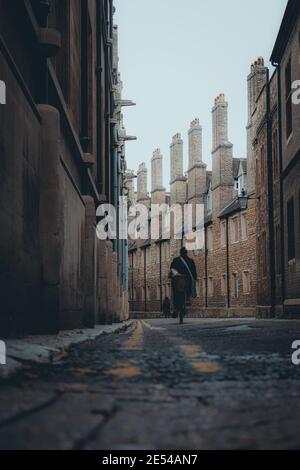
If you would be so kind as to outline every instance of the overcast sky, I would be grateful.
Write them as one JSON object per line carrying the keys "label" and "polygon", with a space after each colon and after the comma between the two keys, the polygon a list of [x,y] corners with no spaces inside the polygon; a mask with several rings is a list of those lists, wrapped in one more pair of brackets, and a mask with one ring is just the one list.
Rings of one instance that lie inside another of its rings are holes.
{"label": "overcast sky", "polygon": [[155,148],[160,147],[164,157],[164,184],[169,188],[169,147],[173,134],[181,132],[184,140],[185,168],[187,170],[187,133],[190,123],[195,117],[199,117],[203,130],[203,159],[211,168],[211,110],[214,99],[220,92],[224,92],[229,105],[229,139],[234,145],[234,157],[246,157],[247,89],[246,78],[250,70],[251,63],[259,56],[264,56],[268,64],[287,2],[286,0],[115,0],[116,11],[115,21],[119,26],[119,45],[120,69],[124,86],[123,98],[134,100],[138,105],[134,108],[124,108],[125,125],[128,133],[138,136],[138,142],[127,142],[127,162],[130,169],[136,170],[139,163],[146,162],[149,172],[152,153]]}

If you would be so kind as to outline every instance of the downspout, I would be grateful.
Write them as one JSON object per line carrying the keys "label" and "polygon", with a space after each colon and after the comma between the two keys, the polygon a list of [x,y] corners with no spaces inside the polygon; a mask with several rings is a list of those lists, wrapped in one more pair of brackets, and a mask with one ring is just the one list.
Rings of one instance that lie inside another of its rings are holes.
{"label": "downspout", "polygon": [[117,132],[116,125],[112,123],[111,128],[111,141],[112,163],[112,174],[113,186],[112,203],[116,210],[116,224],[117,234],[116,238],[113,242],[114,250],[117,254],[117,273],[119,277],[120,268],[119,265],[120,260],[119,255],[119,243],[120,239],[119,234],[120,234],[119,215],[120,211],[119,204],[119,163],[118,161],[119,157],[115,143],[117,139]]}
{"label": "downspout", "polygon": [[101,195],[103,191],[103,175],[104,171],[102,145],[103,141],[102,128],[102,120],[101,122],[103,101],[101,89],[102,76],[103,72],[102,61],[101,48],[102,50],[101,41],[103,38],[102,15],[102,3],[96,2],[97,30],[97,36],[96,40],[97,44],[96,59],[97,57],[96,74],[96,111],[97,109],[96,118],[98,131],[97,140],[97,160],[96,164],[97,176],[97,189]]}
{"label": "downspout", "polygon": [[83,152],[86,153],[88,152],[89,142],[89,99],[88,68],[89,68],[88,59],[88,4],[87,0],[83,0],[81,4],[81,132],[80,139]]}
{"label": "downspout", "polygon": [[282,112],[281,101],[282,97],[281,88],[281,71],[280,64],[271,64],[276,67],[277,71],[277,93],[278,115],[278,138],[279,158],[280,180],[280,225],[281,263],[281,291],[282,303],[284,303],[286,294],[285,291],[285,244],[284,221],[284,208],[283,185],[283,176],[282,178],[283,170],[283,159],[282,136]]}
{"label": "downspout", "polygon": [[208,258],[207,241],[207,226],[205,226],[205,308],[208,308]]}
{"label": "downspout", "polygon": [[271,317],[275,316],[276,293],[275,292],[276,287],[275,272],[275,259],[274,252],[275,254],[274,227],[274,212],[273,189],[273,164],[272,160],[273,156],[272,133],[271,105],[270,100],[270,84],[269,69],[267,69],[266,97],[267,119],[267,156],[268,178],[268,203],[269,209],[268,213],[269,219],[269,239],[270,277],[271,301]]}
{"label": "downspout", "polygon": [[162,288],[162,245],[163,244],[159,243],[160,261],[160,310],[162,313],[162,307],[163,303],[162,296],[163,295]]}
{"label": "downspout", "polygon": [[144,288],[145,306],[145,314],[147,311],[147,268],[146,263],[147,259],[146,252],[146,247],[144,250]]}
{"label": "downspout", "polygon": [[132,279],[132,290],[131,295],[132,305],[132,309],[133,313],[135,311],[134,298],[134,252],[132,252],[132,274],[131,272],[132,276],[131,275]]}
{"label": "downspout", "polygon": [[227,309],[230,309],[231,305],[231,301],[230,296],[231,295],[230,288],[230,268],[229,249],[229,221],[227,216],[226,218],[226,271],[227,291]]}

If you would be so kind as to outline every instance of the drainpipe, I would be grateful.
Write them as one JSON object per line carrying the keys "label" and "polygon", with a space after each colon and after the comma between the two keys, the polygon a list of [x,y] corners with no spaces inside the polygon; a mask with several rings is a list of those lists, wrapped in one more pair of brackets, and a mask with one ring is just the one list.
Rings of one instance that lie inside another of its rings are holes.
{"label": "drainpipe", "polygon": [[147,259],[146,252],[146,247],[144,250],[144,288],[145,306],[145,314],[147,311],[147,268],[146,263]]}
{"label": "drainpipe", "polygon": [[159,242],[160,259],[160,310],[162,313],[162,308],[163,302],[162,298],[163,294],[162,289],[162,244],[160,243]]}
{"label": "drainpipe", "polygon": [[96,72],[96,98],[97,120],[97,128],[100,130],[97,139],[97,182],[97,188],[100,194],[103,192],[104,167],[102,145],[103,141],[102,128],[102,109],[103,105],[102,86],[102,76],[103,72],[102,61],[102,53],[101,55],[102,47],[103,32],[102,19],[102,2],[96,2],[97,31],[97,36],[96,40],[97,44],[96,49],[97,49],[96,54],[97,61]]}
{"label": "drainpipe", "polygon": [[280,223],[281,263],[281,291],[282,303],[284,303],[285,298],[286,294],[285,289],[285,243],[284,220],[284,208],[283,185],[283,179],[282,175],[283,171],[283,157],[282,134],[282,113],[281,100],[282,96],[281,89],[281,71],[280,64],[271,64],[276,67],[277,71],[277,92],[278,114],[278,139],[279,157],[280,179]]}
{"label": "drainpipe", "polygon": [[270,99],[270,83],[269,70],[267,70],[266,96],[267,118],[267,157],[268,179],[268,204],[269,208],[268,212],[269,220],[269,240],[270,278],[271,300],[271,317],[275,316],[276,293],[275,291],[276,287],[275,272],[275,257],[274,222],[274,211],[273,188],[273,164],[272,157],[273,159],[272,128],[271,106]]}
{"label": "drainpipe", "polygon": [[89,141],[89,89],[88,76],[89,62],[88,51],[89,47],[88,40],[89,33],[88,28],[88,4],[87,0],[82,0],[81,9],[81,134],[80,139],[82,147],[83,152],[88,153]]}
{"label": "drainpipe", "polygon": [[208,308],[208,258],[207,241],[207,227],[205,227],[205,308]]}
{"label": "drainpipe", "polygon": [[229,248],[229,220],[227,216],[226,219],[226,272],[227,292],[227,309],[230,309],[231,305],[230,292],[230,267]]}
{"label": "drainpipe", "polygon": [[132,306],[132,310],[134,313],[134,306],[135,308],[134,301],[134,252],[132,252],[132,274],[131,272],[132,276],[131,275],[132,279],[132,290],[131,294]]}

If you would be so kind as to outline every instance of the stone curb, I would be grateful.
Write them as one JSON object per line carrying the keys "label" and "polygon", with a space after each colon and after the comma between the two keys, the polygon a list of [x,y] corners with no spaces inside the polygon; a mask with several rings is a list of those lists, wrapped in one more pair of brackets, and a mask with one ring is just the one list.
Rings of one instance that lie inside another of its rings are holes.
{"label": "stone curb", "polygon": [[51,363],[62,354],[66,352],[72,346],[87,341],[94,340],[102,335],[115,334],[124,331],[134,324],[134,320],[129,320],[122,323],[118,323],[110,325],[97,325],[92,329],[85,329],[64,331],[54,336],[40,335],[42,336],[30,336],[23,339],[7,340],[6,345],[7,364],[0,367],[0,379],[7,379],[19,371],[28,363],[48,364]]}

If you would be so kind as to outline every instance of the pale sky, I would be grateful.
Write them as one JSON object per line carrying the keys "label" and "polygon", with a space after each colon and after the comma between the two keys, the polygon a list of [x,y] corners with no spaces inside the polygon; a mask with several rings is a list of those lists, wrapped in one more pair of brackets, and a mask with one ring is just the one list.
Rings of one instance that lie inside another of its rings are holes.
{"label": "pale sky", "polygon": [[115,0],[116,13],[115,20],[119,27],[119,42],[120,70],[124,86],[123,98],[130,99],[137,103],[136,108],[124,108],[124,120],[128,135],[137,135],[138,141],[126,143],[128,168],[136,171],[139,163],[146,162],[149,174],[149,191],[150,189],[150,163],[153,150],[160,146],[164,157],[164,183],[169,190],[169,147],[173,134],[181,132],[184,142],[185,169],[187,170],[188,145],[187,134],[190,123],[195,117],[199,117],[203,130],[203,159],[211,168],[211,110],[215,97],[223,91],[229,104],[229,140],[234,144],[234,157],[246,157],[247,93],[246,78],[250,71],[250,65],[259,56],[263,56],[268,64],[287,2],[286,0]]}

